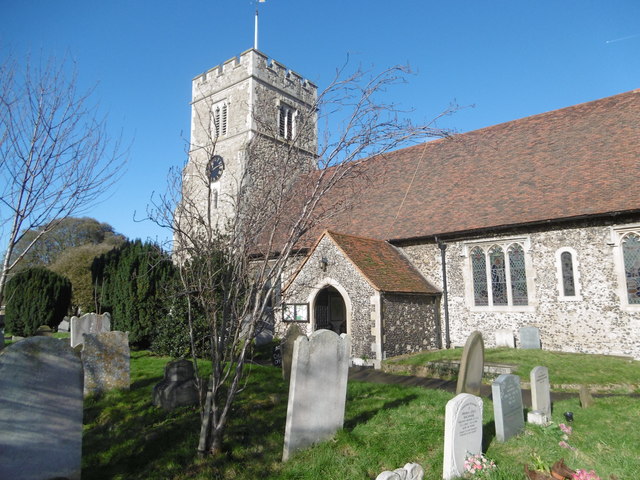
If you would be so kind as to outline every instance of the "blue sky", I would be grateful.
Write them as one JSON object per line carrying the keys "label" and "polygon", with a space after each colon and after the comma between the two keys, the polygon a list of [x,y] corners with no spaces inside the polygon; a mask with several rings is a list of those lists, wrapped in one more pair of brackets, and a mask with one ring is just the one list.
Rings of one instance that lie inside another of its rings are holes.
{"label": "blue sky", "polygon": [[[260,50],[319,85],[326,86],[335,70],[349,57],[352,65],[379,70],[397,64],[409,64],[415,72],[407,84],[388,92],[389,100],[411,110],[410,117],[417,122],[427,122],[454,101],[466,108],[440,122],[441,126],[463,132],[640,88],[640,0],[573,1],[551,0],[510,1],[352,0],[268,0],[260,5]],[[184,163],[189,123],[191,78],[253,46],[255,2],[248,0],[99,1],[89,0],[0,0],[0,62],[10,55],[22,63],[29,54],[32,58],[65,57],[74,59],[82,88],[96,86],[95,97],[107,114],[112,132],[132,142],[127,170],[107,200],[87,213],[129,237],[164,241],[170,235],[149,222],[134,222],[134,211],[142,218],[153,191],[163,192],[169,168]]]}

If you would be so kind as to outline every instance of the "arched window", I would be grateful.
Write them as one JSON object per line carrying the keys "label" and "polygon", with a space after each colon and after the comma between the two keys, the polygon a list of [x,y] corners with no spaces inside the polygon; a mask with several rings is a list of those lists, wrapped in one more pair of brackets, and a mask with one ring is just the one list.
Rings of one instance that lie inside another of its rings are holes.
{"label": "arched window", "polygon": [[556,259],[556,273],[559,297],[559,300],[568,301],[577,301],[582,300],[580,283],[579,279],[578,262],[577,253],[573,248],[567,247],[563,247],[556,251],[555,257]]}
{"label": "arched window", "polygon": [[635,231],[624,236],[621,242],[622,252],[626,282],[627,301],[629,305],[640,305],[640,236]]}
{"label": "arched window", "polygon": [[294,109],[286,105],[283,104],[279,106],[278,115],[278,130],[280,137],[289,140],[293,139],[295,133],[294,124],[296,113]]}
{"label": "arched window", "polygon": [[214,105],[212,112],[212,132],[215,138],[226,136],[227,132],[228,109],[228,105],[223,102],[218,104]]}
{"label": "arched window", "polygon": [[486,260],[484,251],[480,248],[476,246],[471,252],[474,298],[474,302],[476,306],[488,306],[488,294],[486,268]]}
{"label": "arched window", "polygon": [[506,271],[504,255],[502,248],[498,246],[493,246],[489,252],[489,257],[491,272],[492,297],[494,306],[501,305],[508,305]]}
{"label": "arched window", "polygon": [[509,261],[511,286],[513,305],[528,305],[528,297],[526,277],[525,259],[523,247],[517,243],[509,247]]}

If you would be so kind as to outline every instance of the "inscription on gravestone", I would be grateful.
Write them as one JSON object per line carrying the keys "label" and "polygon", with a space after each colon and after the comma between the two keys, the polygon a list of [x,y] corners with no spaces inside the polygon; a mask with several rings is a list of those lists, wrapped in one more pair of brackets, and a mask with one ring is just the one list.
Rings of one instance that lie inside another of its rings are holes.
{"label": "inscription on gravestone", "polygon": [[473,395],[479,395],[484,368],[484,344],[482,336],[479,331],[474,331],[468,338],[465,345],[461,361],[456,391],[457,394],[464,393],[469,393]]}
{"label": "inscription on gravestone", "polygon": [[461,393],[448,402],[446,406],[445,418],[443,480],[449,480],[463,475],[465,458],[469,455],[481,453],[482,441],[482,433],[483,403],[481,398],[467,393]]}
{"label": "inscription on gravestone", "polygon": [[492,384],[492,392],[496,437],[498,441],[504,442],[521,432],[524,427],[524,416],[523,409],[522,394],[519,377],[515,375],[502,374]]}

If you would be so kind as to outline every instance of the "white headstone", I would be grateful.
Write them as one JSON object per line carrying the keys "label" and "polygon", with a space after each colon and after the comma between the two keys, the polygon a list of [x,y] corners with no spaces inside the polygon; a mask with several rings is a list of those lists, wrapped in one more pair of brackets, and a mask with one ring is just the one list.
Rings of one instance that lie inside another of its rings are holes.
{"label": "white headstone", "polygon": [[509,329],[503,329],[495,331],[495,339],[496,347],[502,347],[515,348],[515,340],[513,332]]}
{"label": "white headstone", "polygon": [[0,353],[0,391],[2,395],[0,402],[0,479],[38,480],[56,478],[66,478],[70,480],[79,480],[81,475],[83,400],[82,388],[83,380],[82,365],[80,359],[66,341],[50,337],[30,337],[8,347]]}
{"label": "white headstone", "polygon": [[392,471],[386,471],[379,474],[376,478],[376,480],[422,480],[424,476],[424,470],[419,464],[415,463],[407,463],[403,468]]}
{"label": "white headstone", "polygon": [[298,337],[294,344],[283,454],[283,461],[287,460],[293,452],[330,438],[343,426],[350,351],[350,337],[344,334],[340,336],[329,330],[318,330],[309,337]]}
{"label": "white headstone", "polygon": [[84,372],[84,395],[98,394],[115,389],[130,389],[130,352],[127,332],[112,331],[93,334],[84,334],[84,340],[81,355]]}
{"label": "white headstone", "polygon": [[513,436],[518,434],[524,427],[524,420],[522,394],[519,377],[515,375],[502,374],[492,384],[492,392],[496,437],[499,442],[504,442]]}
{"label": "white headstone", "polygon": [[540,330],[536,327],[523,327],[519,329],[520,339],[520,349],[541,349]]}
{"label": "white headstone", "polygon": [[549,376],[547,367],[539,366],[533,368],[530,374],[532,405],[532,410],[541,412],[545,417],[547,422],[551,420],[551,409],[550,386]]}
{"label": "white headstone", "polygon": [[467,393],[459,394],[446,404],[445,421],[444,446],[443,479],[448,480],[462,476],[464,472],[464,463],[467,456],[481,453],[482,445],[483,413],[483,402],[481,398]]}
{"label": "white headstone", "polygon": [[83,343],[83,334],[92,334],[105,332],[109,332],[111,329],[111,316],[107,313],[103,314],[89,313],[79,318],[74,316],[70,319],[71,333],[71,347],[74,348]]}

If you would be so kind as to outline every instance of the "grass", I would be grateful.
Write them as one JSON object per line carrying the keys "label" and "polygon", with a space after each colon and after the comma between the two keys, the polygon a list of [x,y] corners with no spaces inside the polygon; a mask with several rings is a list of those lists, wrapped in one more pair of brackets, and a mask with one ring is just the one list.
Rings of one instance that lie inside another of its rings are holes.
{"label": "grass", "polygon": [[[513,374],[519,375],[524,382],[528,382],[531,369],[539,365],[546,366],[549,370],[550,381],[553,385],[576,386],[583,384],[592,386],[594,390],[607,390],[616,389],[640,392],[640,361],[636,361],[623,357],[555,352],[543,350],[525,350],[504,348],[485,349],[485,361],[489,362],[514,365],[517,367]],[[433,361],[460,360],[462,355],[462,349],[451,349],[429,352],[424,352],[414,355],[394,358],[385,362],[395,365],[419,366]]]}
{"label": "grass", "polygon": [[[445,403],[454,396],[446,391],[349,381],[344,428],[331,440],[297,454],[286,464],[281,463],[287,403],[287,388],[278,369],[255,365],[234,410],[233,419],[229,425],[226,455],[216,458],[198,458],[196,452],[199,430],[199,414],[197,408],[181,408],[169,413],[151,406],[151,390],[162,378],[164,366],[169,359],[155,356],[143,351],[131,353],[131,390],[112,392],[100,398],[90,398],[85,401],[85,421],[83,445],[83,480],[108,479],[239,479],[373,479],[384,470],[392,470],[410,462],[417,462],[425,468],[427,480],[441,478]],[[532,464],[536,455],[547,466],[562,457],[573,468],[594,469],[605,480],[614,474],[619,480],[635,478],[640,468],[640,429],[636,428],[639,397],[627,395],[597,397],[594,407],[582,410],[576,397],[554,404],[553,420],[557,423],[563,421],[562,412],[570,410],[575,414],[574,430],[568,441],[576,450],[564,449],[558,445],[561,433],[555,428],[527,427],[524,433],[502,444],[494,440],[492,401],[484,398],[484,439],[486,455],[498,462],[499,468],[492,479],[524,479],[523,464]],[[616,372],[606,382],[617,382],[631,373]]]}

